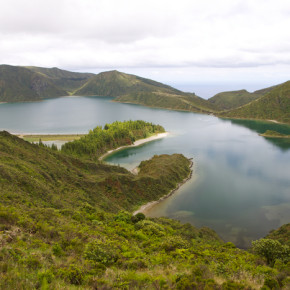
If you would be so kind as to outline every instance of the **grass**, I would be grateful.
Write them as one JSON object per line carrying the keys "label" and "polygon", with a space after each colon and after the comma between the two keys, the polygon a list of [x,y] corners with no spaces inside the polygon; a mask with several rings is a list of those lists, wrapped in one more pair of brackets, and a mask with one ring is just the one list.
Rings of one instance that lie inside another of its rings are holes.
{"label": "grass", "polygon": [[86,134],[41,134],[37,135],[17,135],[22,138],[26,141],[31,142],[38,142],[39,140],[46,141],[72,141],[77,140],[84,136]]}

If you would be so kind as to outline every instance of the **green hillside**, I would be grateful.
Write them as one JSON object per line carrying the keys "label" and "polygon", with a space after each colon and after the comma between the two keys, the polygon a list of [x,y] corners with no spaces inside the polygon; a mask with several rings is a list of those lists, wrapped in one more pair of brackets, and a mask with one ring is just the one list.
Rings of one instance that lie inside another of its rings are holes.
{"label": "green hillside", "polygon": [[216,109],[205,100],[196,96],[193,94],[187,94],[183,93],[181,94],[162,92],[141,92],[139,93],[133,93],[115,98],[114,101],[119,102],[126,103],[130,103],[142,105],[150,107],[154,107],[163,108],[174,110],[180,110],[196,112],[200,112],[207,113],[212,112]]}
{"label": "green hillside", "polygon": [[237,118],[270,120],[273,120],[284,123],[290,123],[290,81],[282,84],[275,87],[269,92],[263,96],[256,100],[239,108],[228,111],[220,114],[221,116]]}
{"label": "green hillside", "polygon": [[248,103],[262,96],[264,94],[253,92],[255,93],[251,93],[245,90],[238,90],[240,91],[236,91],[222,92],[217,94],[208,100],[211,103],[219,110],[224,111],[222,110],[227,110],[239,107]]}
{"label": "green hillside", "polygon": [[45,98],[56,97],[67,95],[66,91],[58,87],[51,82],[51,80],[39,73],[34,72],[26,68],[22,67],[11,66],[5,65],[0,65],[0,101],[3,102],[34,101],[40,100]]}
{"label": "green hillside", "polygon": [[109,71],[107,72],[103,72],[96,75],[92,78],[82,87],[74,93],[75,95],[86,96],[94,95],[101,96],[108,96],[115,97],[127,94],[141,92],[149,92],[158,91],[176,93],[181,93],[181,92],[171,87],[158,82],[143,78],[133,75],[123,73],[116,71]]}
{"label": "green hillside", "polygon": [[[165,194],[189,174],[189,160],[179,154],[155,156],[150,160],[142,163],[137,177],[121,167],[107,165],[101,162],[75,158],[44,146],[31,144],[6,132],[0,132],[0,289],[173,289],[244,289],[259,288],[264,284],[287,288],[287,259],[287,255],[273,267],[268,266],[262,254],[254,254],[238,249],[231,243],[223,243],[213,231],[207,228],[198,229],[188,224],[183,225],[177,221],[164,218],[150,219],[141,214],[134,216],[130,213],[140,205]],[[254,250],[258,251],[258,245]]]}
{"label": "green hillside", "polygon": [[88,80],[89,79],[95,75],[91,73],[80,73],[72,72],[60,69],[55,67],[53,68],[31,67],[25,67],[34,72],[35,72],[39,73],[48,78],[49,78],[52,83],[56,86],[70,93],[72,93],[77,89],[78,89],[85,84]]}

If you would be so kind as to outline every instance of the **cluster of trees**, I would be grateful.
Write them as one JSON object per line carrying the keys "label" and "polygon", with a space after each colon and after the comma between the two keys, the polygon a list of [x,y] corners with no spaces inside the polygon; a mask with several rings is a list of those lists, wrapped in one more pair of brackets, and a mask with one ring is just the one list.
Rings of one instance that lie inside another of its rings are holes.
{"label": "cluster of trees", "polygon": [[121,122],[117,121],[111,124],[106,124],[103,129],[101,125],[88,132],[90,133],[80,139],[72,142],[67,143],[63,145],[61,151],[65,153],[71,154],[76,156],[87,157],[91,159],[95,159],[109,150],[114,149],[120,146],[130,145],[134,143],[135,140],[148,137],[153,134],[163,132],[165,131],[163,127],[159,125],[155,125],[151,123],[139,120],[135,121],[129,121]]}

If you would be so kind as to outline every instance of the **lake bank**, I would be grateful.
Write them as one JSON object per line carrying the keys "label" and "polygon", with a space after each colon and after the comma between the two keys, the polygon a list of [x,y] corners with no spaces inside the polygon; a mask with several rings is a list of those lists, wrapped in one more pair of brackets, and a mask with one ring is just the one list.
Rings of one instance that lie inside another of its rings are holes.
{"label": "lake bank", "polygon": [[100,161],[117,151],[119,151],[119,150],[131,147],[136,147],[148,142],[160,139],[165,137],[169,135],[169,132],[165,132],[163,133],[159,133],[155,135],[148,137],[149,138],[140,139],[134,142],[133,144],[119,147],[118,148],[107,151],[106,153],[99,157],[99,159]]}
{"label": "lake bank", "polygon": [[191,157],[190,160],[190,165],[189,163],[190,172],[188,176],[181,182],[177,184],[177,186],[166,195],[162,197],[158,200],[154,201],[152,201],[143,205],[137,210],[133,212],[133,215],[140,213],[146,214],[146,210],[147,211],[155,205],[158,204],[171,196],[183,185],[192,178],[193,172],[192,168],[193,166],[193,162]]}

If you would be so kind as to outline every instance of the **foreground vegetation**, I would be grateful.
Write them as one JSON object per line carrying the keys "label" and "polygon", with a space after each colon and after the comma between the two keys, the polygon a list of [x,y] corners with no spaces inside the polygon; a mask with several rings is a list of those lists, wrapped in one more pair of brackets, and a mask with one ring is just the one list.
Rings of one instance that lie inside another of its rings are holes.
{"label": "foreground vegetation", "polygon": [[[289,224],[273,232],[266,238],[254,243],[253,252],[237,249],[233,244],[221,241],[214,231],[207,228],[198,229],[188,224],[183,225],[177,221],[164,218],[150,219],[140,213],[135,216],[130,214],[142,204],[157,199],[170,191],[190,173],[189,160],[180,154],[155,156],[150,160],[142,162],[137,177],[121,167],[107,165],[97,160],[93,161],[86,155],[80,158],[40,145],[31,144],[6,132],[0,132],[0,289],[160,289],[249,289],[253,288],[276,289],[289,287]],[[126,128],[129,122],[105,125],[104,131],[118,132],[122,123]],[[97,139],[106,135],[96,134]]]}

